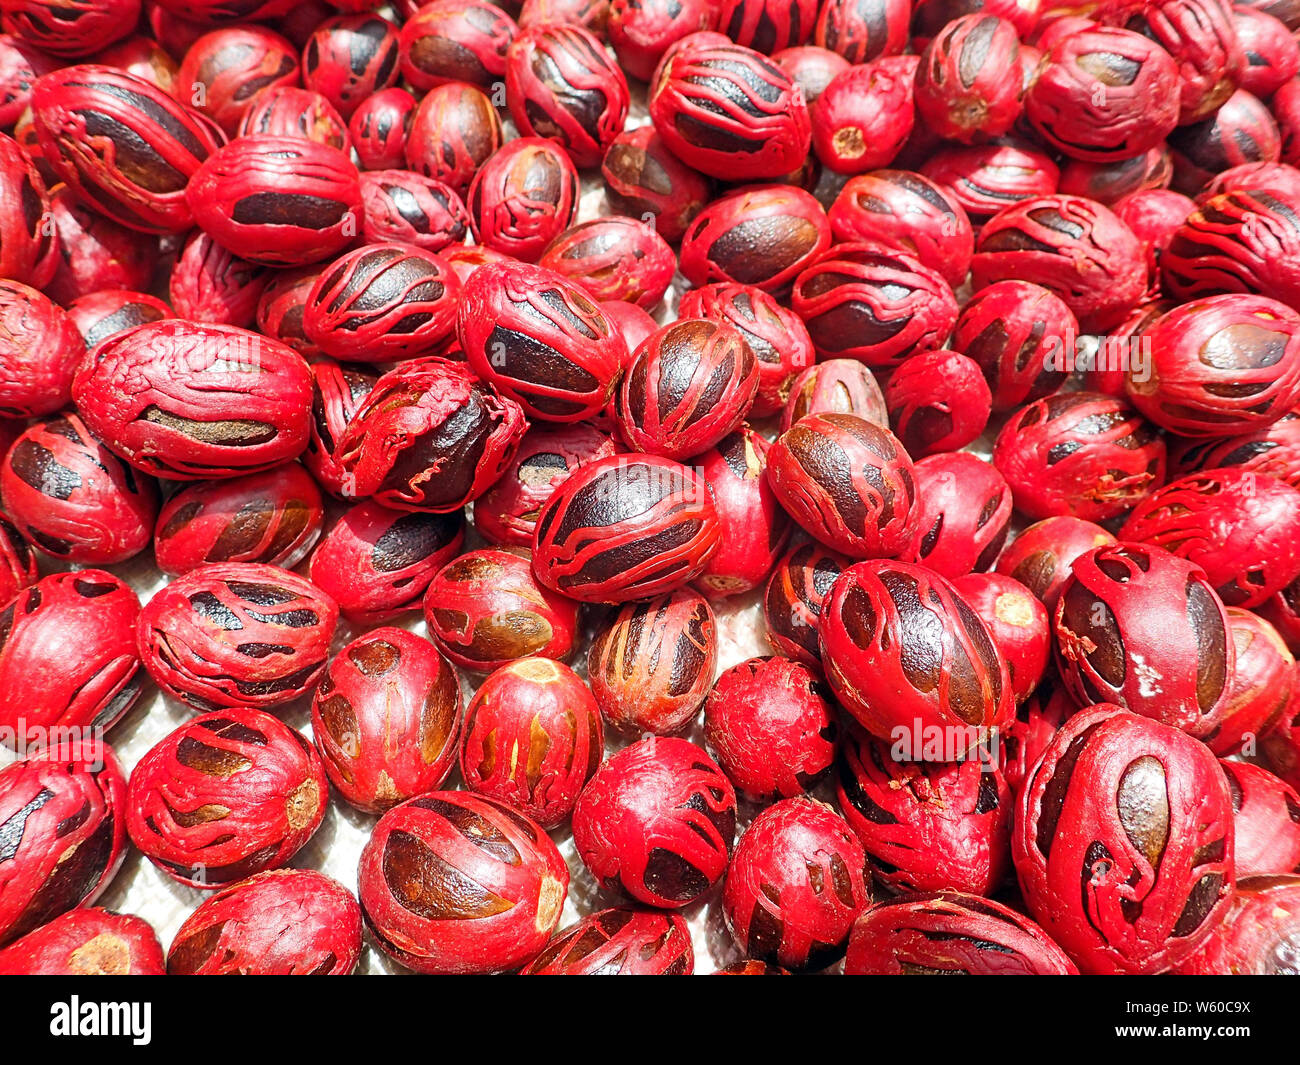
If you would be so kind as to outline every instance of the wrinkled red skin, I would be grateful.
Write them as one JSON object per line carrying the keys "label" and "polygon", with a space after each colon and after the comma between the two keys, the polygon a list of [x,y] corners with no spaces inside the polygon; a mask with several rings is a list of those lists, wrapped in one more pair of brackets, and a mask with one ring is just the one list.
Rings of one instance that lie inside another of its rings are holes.
{"label": "wrinkled red skin", "polygon": [[185,193],[195,221],[219,243],[238,256],[265,265],[292,266],[319,262],[337,255],[350,245],[360,229],[362,202],[358,173],[348,156],[334,147],[297,137],[262,135],[239,138],[213,153],[190,180]]}
{"label": "wrinkled red skin", "polygon": [[851,414],[828,413],[805,416],[775,441],[768,455],[767,479],[778,501],[796,522],[825,545],[853,558],[899,558],[913,549],[920,528],[921,508],[913,464],[893,434]]}
{"label": "wrinkled red skin", "polygon": [[569,819],[580,792],[599,767],[604,753],[602,724],[598,704],[580,677],[565,665],[542,658],[527,658],[505,665],[488,675],[467,706],[459,765],[468,789],[491,797],[525,813],[545,829],[557,828]]}
{"label": "wrinkled red skin", "polygon": [[1221,724],[1205,741],[1215,753],[1225,758],[1238,753],[1253,753],[1259,739],[1267,735],[1281,719],[1296,689],[1297,677],[1294,658],[1275,628],[1266,620],[1246,610],[1229,606],[1227,613],[1231,633],[1236,649],[1236,663]]}
{"label": "wrinkled red skin", "polygon": [[487,673],[521,658],[536,656],[561,660],[571,655],[578,637],[578,602],[538,585],[528,558],[512,552],[485,548],[465,553],[446,564],[431,580],[423,603],[429,633],[445,655],[462,668]]}
{"label": "wrinkled red skin", "polygon": [[310,565],[311,580],[337,602],[343,616],[356,625],[371,625],[420,608],[425,591],[436,573],[459,553],[464,540],[464,522],[461,513],[430,514],[395,511],[369,500],[344,511],[313,552]]}
{"label": "wrinkled red skin", "polygon": [[822,604],[835,580],[852,561],[815,543],[806,543],[791,550],[775,567],[766,587],[763,600],[763,611],[767,640],[779,653],[818,671],[822,668],[817,628]]}
{"label": "wrinkled red skin", "polygon": [[1285,24],[1268,12],[1247,7],[1234,6],[1231,15],[1233,26],[1245,59],[1240,74],[1240,88],[1261,99],[1266,99],[1300,72],[1300,47]]}
{"label": "wrinkled red skin", "polygon": [[46,555],[82,565],[112,565],[134,557],[149,544],[158,507],[158,488],[152,478],[139,476],[93,438],[77,414],[70,412],[37,422],[27,428],[0,462],[0,496],[6,513],[27,539]]}
{"label": "wrinkled red skin", "polygon": [[941,276],[908,254],[877,242],[839,243],[824,252],[796,278],[791,299],[792,309],[803,319],[820,359],[856,358],[876,370],[894,369],[910,355],[943,347],[958,319],[958,305],[951,289]]}
{"label": "wrinkled red skin", "polygon": [[1300,252],[1300,201],[1284,198],[1271,190],[1243,190],[1219,195],[1202,204],[1176,229],[1161,259],[1161,281],[1168,294],[1184,302],[1225,293],[1256,293],[1282,302],[1293,308],[1300,308],[1300,271],[1295,264]]}
{"label": "wrinkled red skin", "polygon": [[991,413],[992,394],[979,365],[972,359],[955,351],[940,350],[911,356],[890,375],[884,394],[894,430],[910,456],[917,460],[937,453],[957,451],[978,438],[987,424]]}
{"label": "wrinkled red skin", "polygon": [[1010,836],[1013,814],[1012,793],[1002,772],[975,758],[954,763],[903,761],[889,744],[872,739],[857,728],[848,729],[838,765],[835,800],[866,852],[875,881],[894,895],[949,889],[984,896],[999,890],[1010,867]]}
{"label": "wrinkled red skin", "polygon": [[303,328],[303,312],[307,296],[323,267],[315,265],[268,271],[268,280],[259,298],[255,316],[257,331],[267,336],[281,341],[308,358],[322,357],[319,348],[307,338]]}
{"label": "wrinkled red skin", "polygon": [[[0,245],[0,275],[42,289],[48,289],[61,261],[59,254],[63,250],[58,229],[58,216],[52,215],[52,197],[47,193],[44,181],[31,159],[12,138],[0,135],[0,222],[5,238]],[[49,293],[53,299],[61,294]]]}
{"label": "wrinkled red skin", "polygon": [[[1256,431],[1274,422],[1300,404],[1300,314],[1275,300],[1256,295],[1232,294],[1200,299],[1175,307],[1147,328],[1142,337],[1149,346],[1149,373],[1141,380],[1131,372],[1126,383],[1129,399],[1145,416],[1163,428],[1187,437],[1226,437]],[[1214,362],[1206,362],[1201,353],[1215,351]]]}
{"label": "wrinkled red skin", "polygon": [[1300,797],[1295,790],[1269,771],[1255,764],[1220,760],[1231,794],[1234,819],[1234,864],[1237,878],[1266,874],[1290,873],[1300,861]]}
{"label": "wrinkled red skin", "polygon": [[1247,92],[1239,90],[1211,116],[1199,122],[1174,130],[1168,141],[1174,165],[1173,187],[1189,195],[1197,195],[1217,172],[1241,165],[1278,162],[1282,158],[1283,133],[1265,104]]}
{"label": "wrinkled red skin", "polygon": [[755,286],[730,282],[710,284],[684,293],[677,304],[679,317],[708,319],[728,325],[737,330],[755,358],[759,374],[759,385],[750,414],[756,418],[776,413],[784,407],[796,375],[813,366],[815,358],[811,340],[801,320],[773,297]]}
{"label": "wrinkled red skin", "polygon": [[319,275],[307,297],[303,312],[303,326],[308,338],[330,357],[367,363],[400,361],[434,354],[452,331],[461,294],[461,281],[453,269],[435,253],[402,243],[370,243],[335,260]]}
{"label": "wrinkled red skin", "polygon": [[347,126],[351,142],[356,151],[363,170],[374,171],[403,168],[405,164],[406,141],[416,106],[416,98],[404,89],[393,87],[378,92],[363,101],[353,114]]}
{"label": "wrinkled red skin", "polygon": [[426,4],[404,23],[400,37],[401,74],[417,90],[431,89],[449,82],[466,82],[490,93],[494,84],[504,79],[508,47],[519,31],[513,19],[497,6],[478,0],[437,0],[435,7]]}
{"label": "wrinkled red skin", "polygon": [[1077,558],[1052,615],[1058,668],[1066,687],[1081,705],[1105,701],[1201,738],[1211,735],[1226,711],[1235,661],[1235,648],[1224,607],[1200,567],[1159,548],[1122,541],[1116,545],[1094,549]]}
{"label": "wrinkled red skin", "polygon": [[869,62],[880,57],[899,54],[906,48],[912,5],[906,0],[829,0],[820,6],[813,39],[815,44],[843,56],[849,63],[857,64]]}
{"label": "wrinkled red skin", "polygon": [[154,544],[157,567],[170,576],[179,576],[207,563],[221,562],[264,563],[292,570],[310,552],[320,535],[323,523],[323,501],[319,490],[308,472],[295,462],[230,480],[195,483],[171,496],[158,514]]}
{"label": "wrinkled red skin", "polygon": [[1300,199],[1300,171],[1290,164],[1273,162],[1245,163],[1227,169],[1215,175],[1196,197],[1196,203],[1201,204],[1222,193],[1253,189],[1272,190],[1289,200]]}
{"label": "wrinkled red skin", "polygon": [[312,700],[312,732],[330,783],[353,806],[369,814],[382,814],[405,799],[439,788],[455,764],[462,707],[460,685],[452,666],[429,642],[402,629],[381,626],[348,643],[331,662]]}
{"label": "wrinkled red skin", "polygon": [[[624,71],[641,81],[649,81],[667,48],[691,34],[712,29],[717,21],[717,5],[701,0],[686,0],[682,2],[610,0],[608,14],[607,37]],[[749,41],[738,41],[750,47],[759,47]]]}
{"label": "wrinkled red skin", "polygon": [[[802,91],[810,109],[834,77],[850,67],[850,62],[838,53],[816,45],[800,45],[775,51],[771,55],[772,60],[785,71]],[[823,5],[823,9],[843,6],[833,2],[829,5]]]}
{"label": "wrinkled red skin", "polygon": [[521,975],[693,975],[694,957],[688,924],[681,915],[623,907],[598,911],[558,934],[540,955],[522,970]]}
{"label": "wrinkled red skin", "polygon": [[1143,501],[1165,481],[1166,445],[1158,430],[1122,399],[1097,393],[1073,392],[1058,394],[1039,400],[1013,415],[996,438],[992,461],[1013,489],[1016,509],[1035,521],[1054,516],[1071,515],[1096,522],[1114,517]]}
{"label": "wrinkled red skin", "polygon": [[705,319],[680,318],[652,334],[638,348],[615,396],[614,411],[622,439],[631,449],[682,461],[704,452],[738,429],[753,403],[759,383],[757,360],[739,332],[730,326]]}
{"label": "wrinkled red skin", "polygon": [[872,371],[856,359],[830,359],[819,362],[803,371],[793,380],[780,422],[781,432],[785,432],[802,419],[812,414],[835,413],[855,415],[883,429],[889,429],[889,418],[883,393]]}
{"label": "wrinkled red skin", "polygon": [[818,12],[818,0],[723,0],[718,6],[717,28],[738,44],[768,55],[791,46],[801,45],[811,37]]}
{"label": "wrinkled red skin", "polygon": [[853,922],[871,901],[870,877],[864,851],[846,822],[829,807],[807,796],[783,800],[762,811],[741,836],[725,881],[722,900],[725,922],[745,955],[792,969],[821,969],[842,957]]}
{"label": "wrinkled red skin", "polygon": [[1115,544],[1115,537],[1095,523],[1070,516],[1057,516],[1037,522],[1025,528],[999,556],[996,567],[997,572],[1011,577],[1023,584],[1052,611],[1070,575],[1073,563],[1080,555],[1095,548]]}
{"label": "wrinkled red skin", "polygon": [[947,24],[924,49],[916,76],[915,104],[919,116],[940,136],[965,143],[994,138],[1008,132],[1021,113],[1023,92],[1019,60],[1019,41],[1014,24],[987,12],[960,16]]}
{"label": "wrinkled red skin", "polygon": [[169,297],[176,317],[199,322],[247,328],[253,325],[258,304],[268,279],[266,270],[236,257],[217,243],[205,232],[197,231],[186,242],[171,272],[169,280]]}
{"label": "wrinkled red skin", "polygon": [[541,584],[583,602],[624,602],[672,591],[701,576],[719,545],[722,533],[718,512],[704,479],[693,469],[655,455],[621,455],[595,461],[581,468],[552,495],[539,514],[533,553],[533,570]]}
{"label": "wrinkled red skin", "polygon": [[1174,728],[1127,713],[1114,706],[1098,704],[1072,717],[1052,741],[1022,792],[1012,839],[1013,855],[1027,909],[1086,974],[1156,973],[1181,963],[1201,945],[1227,913],[1232,896],[1233,866],[1232,805],[1228,786],[1218,762],[1204,745]]}
{"label": "wrinkled red skin", "polygon": [[412,115],[405,145],[405,163],[408,168],[445,183],[459,194],[465,196],[480,166],[502,146],[504,136],[500,118],[487,95],[471,85],[453,82],[433,88],[420,102]]}
{"label": "wrinkled red skin", "polygon": [[891,164],[912,132],[914,120],[913,93],[913,64],[889,57],[865,65],[850,67],[835,76],[819,96],[811,111],[813,149],[820,161],[832,171],[842,174],[859,174]]}
{"label": "wrinkled red skin", "polygon": [[1238,84],[1244,63],[1243,53],[1234,29],[1229,6],[1216,0],[1124,0],[1101,8],[1095,12],[1101,21],[1135,30],[1159,44],[1177,61],[1180,78],[1180,124],[1195,122],[1214,112],[1226,101]]}
{"label": "wrinkled red skin", "polygon": [[1003,280],[1030,280],[1051,290],[1064,301],[1085,331],[1101,332],[1119,323],[1147,290],[1147,268],[1142,246],[1132,232],[1106,206],[1078,196],[1056,195],[1023,200],[993,217],[982,229],[972,261],[972,281],[977,290]]}
{"label": "wrinkled red skin", "polygon": [[1238,436],[1197,440],[1179,439],[1170,451],[1170,465],[1177,474],[1184,475],[1194,472],[1234,467],[1276,477],[1300,490],[1300,408],[1289,412],[1271,424]]}
{"label": "wrinkled red skin", "polygon": [[[179,70],[178,63],[164,46],[150,37],[139,34],[134,34],[105,49],[94,54],[93,59],[98,64],[115,67],[148,80],[168,93],[174,93]],[[177,54],[183,55],[186,49],[180,48]]]}
{"label": "wrinkled red skin", "polygon": [[991,393],[992,410],[1005,413],[1058,391],[1068,377],[1062,361],[1054,357],[1070,351],[1079,332],[1078,322],[1067,304],[1056,293],[1031,282],[1011,279],[996,282],[975,293],[960,313],[953,334],[953,345],[979,364]]}
{"label": "wrinkled red skin", "polygon": [[236,328],[168,319],[145,325],[101,343],[81,365],[73,382],[72,397],[88,429],[113,451],[139,470],[177,480],[215,479],[267,469],[299,455],[308,440],[311,380],[307,365],[298,352],[272,339]]}
{"label": "wrinkled red skin", "polygon": [[381,377],[336,446],[333,459],[343,471],[344,486],[350,496],[371,498],[394,509],[436,513],[456,511],[491,487],[507,466],[528,424],[519,405],[476,379],[464,365],[429,356],[407,362]]}
{"label": "wrinkled red skin", "polygon": [[163,872],[179,882],[205,891],[284,865],[310,839],[320,825],[328,802],[328,782],[318,754],[307,739],[266,712],[246,707],[227,709],[194,717],[150,749],[133,769],[127,793],[127,829],[134,844]]}
{"label": "wrinkled red skin", "polygon": [[854,924],[847,949],[845,973],[851,975],[890,975],[941,974],[976,975],[1078,975],[1078,968],[1035,922],[998,902],[954,891],[875,902]]}
{"label": "wrinkled red skin", "polygon": [[768,293],[781,294],[799,274],[831,246],[831,229],[822,205],[807,191],[783,184],[755,185],[727,193],[707,204],[694,218],[682,239],[679,264],[683,275],[695,287],[717,281],[751,284]]}
{"label": "wrinkled red skin", "polygon": [[974,733],[1003,726],[1015,715],[1007,663],[982,621],[945,579],[924,566],[894,561],[873,561],[854,564],[842,573],[823,602],[818,625],[821,656],[828,681],[841,704],[869,732],[880,740],[895,741],[897,728],[911,734],[937,725],[952,732],[947,758],[960,757],[971,744],[983,738]]}
{"label": "wrinkled red skin", "polygon": [[360,175],[365,217],[362,232],[368,245],[396,242],[417,247],[431,254],[462,245],[469,235],[472,225],[468,211],[459,195],[445,183],[407,170],[376,170]]}
{"label": "wrinkled red skin", "polygon": [[85,346],[75,324],[65,311],[44,294],[19,282],[0,279],[0,416],[8,418],[40,417],[52,414],[69,402],[74,371],[85,354]]}
{"label": "wrinkled red skin", "polygon": [[279,567],[255,563],[207,563],[170,582],[145,605],[135,626],[143,662],[161,689],[201,711],[235,707],[273,707],[310,691],[323,671],[338,618],[338,605],[307,579]]}
{"label": "wrinkled red skin", "polygon": [[721,880],[731,854],[736,818],[736,795],[731,783],[703,749],[682,739],[650,736],[611,756],[598,770],[579,798],[573,814],[573,840],[586,867],[604,888],[623,892],[638,902],[667,909],[681,908],[697,900]]}
{"label": "wrinkled red skin", "polygon": [[718,599],[748,591],[764,582],[789,540],[792,525],[775,499],[765,476],[769,443],[751,429],[743,426],[694,460],[711,491],[723,529],[722,541],[695,586],[707,596]]}
{"label": "wrinkled red skin", "polygon": [[747,660],[725,671],[718,679],[705,704],[704,733],[708,748],[742,797],[751,802],[765,803],[806,793],[828,774],[835,757],[839,726],[825,686],[808,667],[781,657],[762,657]]}
{"label": "wrinkled red skin", "polygon": [[314,870],[269,870],[219,890],[204,900],[179,928],[167,954],[168,975],[351,975],[360,956],[362,923],[360,907],[351,893],[336,881]]}
{"label": "wrinkled red skin", "polygon": [[576,221],[579,195],[578,174],[567,154],[552,141],[534,137],[517,137],[492,154],[475,173],[466,201],[478,241],[495,250],[527,262],[535,262],[553,239]]}
{"label": "wrinkled red skin", "polygon": [[[1102,25],[1065,36],[1048,49],[1025,96],[1025,119],[1048,145],[1072,158],[1099,163],[1134,158],[1159,144],[1176,127],[1179,117],[1179,76],[1176,62],[1159,44],[1136,32]],[[1124,68],[1122,77],[1109,74]]]}
{"label": "wrinkled red skin", "polygon": [[14,34],[47,52],[66,58],[86,57],[131,33],[138,21],[140,13],[140,0],[105,0],[98,2],[63,5],[50,0],[17,0],[5,6],[2,22],[5,32]]}
{"label": "wrinkled red skin", "polygon": [[906,170],[886,169],[851,177],[833,202],[827,216],[837,242],[883,241],[896,246],[939,273],[950,286],[959,286],[967,274],[973,249],[973,236],[970,220],[956,198],[929,178]]}
{"label": "wrinkled red skin", "polygon": [[1048,612],[1041,602],[1026,588],[1014,579],[995,573],[973,573],[953,580],[953,586],[985,623],[991,636],[1007,660],[1013,695],[1017,704],[1022,704],[1034,691],[1044,676],[1051,659],[1051,630]]}
{"label": "wrinkled red skin", "polygon": [[695,719],[713,683],[718,655],[716,618],[708,601],[691,589],[681,589],[666,595],[627,603],[595,632],[587,656],[587,680],[607,723],[625,734],[667,735],[681,730]]}
{"label": "wrinkled red skin", "polygon": [[0,689],[6,694],[0,717],[5,747],[34,749],[59,740],[56,730],[109,729],[125,715],[138,698],[144,681],[133,631],[141,608],[135,593],[122,580],[100,569],[50,575],[21,589],[0,610]]}
{"label": "wrinkled red skin", "polygon": [[579,285],[600,302],[625,300],[647,309],[654,308],[662,299],[676,269],[676,259],[670,247],[650,224],[622,216],[612,216],[590,220],[571,227],[556,237],[542,253],[538,264]]}
{"label": "wrinkled red skin", "polygon": [[[219,133],[196,113],[147,80],[107,67],[81,65],[63,68],[40,79],[33,87],[31,103],[34,128],[43,156],[60,180],[68,184],[81,200],[128,228],[148,233],[183,233],[194,221],[186,195],[187,184],[220,144]],[[176,176],[160,187],[137,183],[133,175],[170,170]],[[123,126],[126,131],[119,138],[89,133],[87,125]]]}
{"label": "wrinkled red skin", "polygon": [[1237,882],[1232,902],[1227,914],[1200,948],[1174,970],[1178,975],[1290,975],[1298,971],[1294,958],[1300,938],[1300,876],[1284,874],[1244,877]]}
{"label": "wrinkled red skin", "polygon": [[359,873],[360,900],[368,927],[384,953],[417,972],[440,974],[488,974],[515,969],[535,957],[545,946],[560,919],[569,883],[569,872],[562,856],[542,829],[524,815],[486,797],[462,791],[434,791],[394,807],[379,820],[362,854]]}
{"label": "wrinkled red skin", "polygon": [[1115,215],[1132,231],[1144,248],[1147,260],[1149,276],[1153,284],[1158,281],[1160,259],[1178,229],[1195,208],[1195,203],[1180,193],[1167,189],[1145,189],[1128,194],[1114,204]]}
{"label": "wrinkled red skin", "polygon": [[[346,151],[352,146],[348,124],[329,101],[322,94],[293,86],[278,86],[259,91],[246,110],[239,124],[239,136],[266,135],[297,136]],[[397,166],[402,161],[400,144],[397,156]]]}
{"label": "wrinkled red skin", "polygon": [[0,950],[0,975],[99,976],[164,975],[166,970],[161,946],[153,928],[141,918],[82,905],[57,917]]}
{"label": "wrinkled red skin", "polygon": [[179,67],[176,96],[216,122],[227,136],[233,136],[252,105],[254,96],[263,89],[297,86],[299,78],[298,50],[288,40],[262,26],[223,26],[200,37],[186,52]]}
{"label": "wrinkled red skin", "polygon": [[548,421],[577,422],[605,409],[627,356],[623,339],[591,296],[575,283],[544,267],[518,262],[486,263],[474,272],[464,286],[457,317],[457,336],[471,368],[481,378],[519,404],[527,415]]}
{"label": "wrinkled red skin", "polygon": [[56,746],[0,770],[0,826],[8,843],[0,880],[0,946],[8,945],[76,907],[92,905],[114,877],[124,857],[126,840],[127,785],[117,758],[109,746],[89,739]]}
{"label": "wrinkled red skin", "polygon": [[503,546],[530,547],[533,541],[537,517],[541,508],[559,486],[579,468],[589,462],[615,455],[619,449],[608,436],[583,422],[571,425],[533,427],[526,433],[510,464],[497,482],[474,503],[474,523],[479,532],[492,543]]}
{"label": "wrinkled red skin", "polygon": [[779,178],[798,168],[807,158],[811,140],[811,125],[807,106],[800,90],[781,68],[754,50],[733,44],[699,43],[666,55],[652,80],[648,106],[656,130],[672,152],[687,165],[717,179],[753,181]]}
{"label": "wrinkled red skin", "polygon": [[306,87],[325,96],[345,120],[350,119],[361,103],[376,93],[395,85],[400,75],[398,27],[371,11],[366,13],[339,15],[319,23],[303,49],[302,78]]}
{"label": "wrinkled red skin", "polygon": [[522,136],[546,136],[561,145],[578,168],[598,166],[608,146],[626,123],[630,100],[626,77],[597,36],[578,24],[541,24],[520,31],[507,50],[505,79],[507,103],[512,117]]}
{"label": "wrinkled red skin", "polygon": [[1203,568],[1220,598],[1229,606],[1258,607],[1300,575],[1300,491],[1273,477],[1252,471],[1232,468],[1195,473],[1160,488],[1135,508],[1119,532],[1120,539],[1162,546]]}
{"label": "wrinkled red skin", "polygon": [[920,514],[918,522],[919,542],[915,544],[916,560],[950,580],[989,569],[1006,541],[1013,509],[1011,488],[995,467],[971,453],[955,452],[933,455],[917,463],[915,469]]}
{"label": "wrinkled red skin", "polygon": [[[0,604],[5,604],[21,590],[35,583],[39,577],[35,552],[5,515],[0,514]],[[0,454],[6,449],[7,443],[0,438]]]}
{"label": "wrinkled red skin", "polygon": [[1080,709],[1073,698],[1061,685],[1057,675],[1053,669],[1018,709],[1017,714],[999,733],[1003,742],[1002,768],[1007,781],[1018,801],[1024,785],[1045,750],[1062,724]]}
{"label": "wrinkled red skin", "polygon": [[[50,214],[57,232],[57,268],[43,287],[51,298],[66,306],[74,299],[101,289],[116,288],[147,290],[150,286],[158,250],[156,241],[114,221],[79,201],[67,186],[61,186],[49,198]],[[21,273],[8,273],[12,277],[21,277]]]}
{"label": "wrinkled red skin", "polygon": [[680,161],[669,151],[652,127],[647,125],[618,133],[611,142],[601,163],[606,199],[612,211],[649,222],[665,240],[675,243],[681,239],[690,223],[710,198],[710,181]]}
{"label": "wrinkled red skin", "polygon": [[0,127],[7,130],[12,128],[29,104],[33,84],[37,78],[58,68],[58,61],[21,37],[6,33],[0,36]]}
{"label": "wrinkled red skin", "polygon": [[1031,145],[1014,143],[941,148],[929,155],[920,166],[920,172],[952,196],[953,200],[966,211],[976,231],[993,216],[1011,204],[1054,194],[1059,186],[1060,170],[1050,156]]}
{"label": "wrinkled red skin", "polygon": [[1167,188],[1173,178],[1174,164],[1168,147],[1161,143],[1138,156],[1107,163],[1085,162],[1071,159],[1064,163],[1058,191],[1093,199],[1113,208],[1122,197],[1140,191]]}
{"label": "wrinkled red skin", "polygon": [[[365,367],[344,366],[327,359],[322,359],[311,364],[309,368],[312,384],[311,424],[309,441],[302,457],[304,463],[325,491],[337,498],[346,497],[347,475],[334,457],[336,444],[365,403],[378,380],[378,373]],[[298,291],[304,281],[308,291],[314,282],[314,275],[298,283]],[[301,307],[296,316],[301,327]],[[303,301],[307,292],[302,292]]]}

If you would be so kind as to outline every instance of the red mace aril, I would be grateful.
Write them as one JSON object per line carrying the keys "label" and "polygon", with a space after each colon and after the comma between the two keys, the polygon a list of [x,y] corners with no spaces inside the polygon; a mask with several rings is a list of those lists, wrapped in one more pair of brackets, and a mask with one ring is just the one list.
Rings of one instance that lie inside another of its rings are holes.
{"label": "red mace aril", "polygon": [[377,823],[360,859],[359,894],[367,925],[383,952],[418,973],[479,975],[516,969],[541,952],[560,920],[569,884],[569,870],[554,843],[534,821],[498,801],[466,792],[434,791],[409,800],[388,811]]}
{"label": "red mace aril", "polygon": [[17,419],[50,415],[68,404],[75,372],[85,356],[85,345],[72,318],[46,295],[18,281],[0,280],[0,416]]}
{"label": "red mace aril", "polygon": [[724,919],[739,947],[749,957],[795,969],[821,969],[843,956],[852,924],[871,901],[871,884],[864,851],[846,822],[828,806],[806,796],[783,800],[763,810],[742,834],[726,876],[722,900]]}
{"label": "red mace aril", "polygon": [[682,915],[623,907],[598,911],[557,935],[538,956],[521,971],[521,975],[692,975],[694,970],[694,955],[688,925]]}
{"label": "red mace aril", "polygon": [[914,117],[913,92],[915,62],[909,57],[890,57],[846,69],[835,76],[819,95],[811,110],[813,146],[819,160],[835,173],[858,174],[891,164],[912,133]]}
{"label": "red mace aril", "polygon": [[713,683],[718,653],[716,617],[707,600],[692,590],[680,589],[668,594],[625,604],[595,632],[587,657],[587,679],[607,724],[625,733],[664,735],[679,731],[695,719]]}
{"label": "red mace aril", "polygon": [[1006,540],[1012,516],[1012,491],[995,467],[970,453],[954,452],[929,456],[916,464],[915,471],[920,502],[919,539],[915,546],[916,560],[950,580],[970,573],[989,569]]}
{"label": "red mace aril", "polygon": [[780,654],[820,671],[821,661],[817,628],[821,607],[835,580],[852,561],[816,543],[806,543],[794,548],[779,561],[767,583],[763,599],[763,613],[767,640]]}
{"label": "red mace aril", "polygon": [[459,755],[461,773],[470,790],[499,800],[527,814],[544,828],[555,828],[567,821],[583,788],[600,765],[604,752],[600,710],[590,691],[577,674],[563,664],[542,658],[526,658],[506,665],[489,674],[468,704]]}
{"label": "red mace aril", "polygon": [[941,137],[967,142],[993,138],[1008,132],[1021,112],[1023,91],[1019,59],[1019,41],[1015,25],[992,14],[962,15],[948,23],[924,49],[916,74],[915,102],[919,116]]}
{"label": "red mace aril", "polygon": [[1115,537],[1096,523],[1069,516],[1058,516],[1037,522],[1025,528],[998,557],[996,569],[1023,584],[1051,610],[1070,575],[1074,560],[1091,549],[1116,543]]}
{"label": "red mace aril", "polygon": [[957,451],[976,440],[984,430],[991,413],[991,392],[978,363],[956,351],[940,350],[910,356],[891,374],[885,389],[885,399],[893,428],[911,457],[918,459],[937,453]]}
{"label": "red mace aril", "polygon": [[370,631],[347,644],[331,662],[315,692],[312,705],[312,730],[328,779],[350,804],[368,813],[381,814],[403,800],[440,787],[455,763],[462,702],[458,678],[448,661],[428,641],[398,628],[382,627]]}
{"label": "red mace aril", "polygon": [[954,587],[986,624],[993,639],[1007,660],[1013,695],[1018,705],[1024,702],[1038,686],[1050,664],[1052,643],[1050,618],[1046,608],[1028,589],[1013,579],[998,573],[974,573],[954,579]]}
{"label": "red mace aril", "polygon": [[789,395],[782,412],[780,427],[782,434],[810,414],[830,413],[853,414],[883,429],[889,428],[889,418],[883,393],[875,376],[869,368],[855,359],[829,359],[817,363],[800,373],[791,383]]}
{"label": "red mace aril", "polygon": [[16,940],[0,951],[0,975],[12,976],[23,975],[77,976],[165,975],[165,965],[162,948],[152,927],[141,918],[91,906],[81,906],[63,914]]}
{"label": "red mace aril", "polygon": [[668,909],[679,908],[695,901],[720,880],[727,867],[735,831],[736,801],[734,789],[720,769],[701,748],[684,740],[650,736],[611,756],[598,770],[578,800],[573,816],[574,841],[584,863],[602,887],[622,891],[641,903]]}
{"label": "red mace aril", "polygon": [[1001,903],[952,890],[937,893],[883,900],[868,907],[854,925],[847,949],[845,974],[853,975],[1078,975],[1076,966],[1036,923]]}
{"label": "red mace aril", "polygon": [[1207,747],[1179,730],[1102,703],[1078,713],[1057,733],[1023,789],[1013,835],[1013,856],[1028,911],[1086,974],[1158,973],[1187,959],[1214,931],[1230,907],[1234,872],[1232,807],[1229,787],[1219,764]]}
{"label": "red mace aril", "polygon": [[1300,797],[1295,790],[1269,771],[1252,763],[1220,760],[1231,793],[1234,818],[1234,858],[1236,874],[1239,878],[1262,874],[1291,872],[1300,860]]}
{"label": "red mace aril", "polygon": [[1290,975],[1300,970],[1294,959],[1297,946],[1300,942],[1300,876],[1288,874],[1271,874],[1243,878],[1237,882],[1232,902],[1225,916],[1201,947],[1174,970],[1181,975]]}
{"label": "red mace aril", "polygon": [[[495,251],[529,262],[537,260],[550,242],[576,221],[579,191],[578,173],[567,155],[557,144],[543,138],[521,136],[498,148],[476,169],[466,199],[477,241]],[[416,166],[433,177],[438,177],[455,186],[453,175]]]}
{"label": "red mace aril", "polygon": [[166,956],[169,975],[351,975],[361,955],[362,910],[353,895],[334,879],[312,870],[286,869],[264,871],[246,880],[224,887],[205,899],[178,929]]}
{"label": "red mace aril", "polygon": [[1236,658],[1225,709],[1220,725],[1204,739],[1215,753],[1225,758],[1235,754],[1255,754],[1261,743],[1281,720],[1300,682],[1293,656],[1274,626],[1255,613],[1235,607],[1228,607],[1226,611],[1230,632],[1236,651]]}
{"label": "red mace aril", "polygon": [[129,783],[126,823],[133,843],[162,871],[183,884],[209,890],[284,864],[303,847],[320,826],[328,801],[328,783],[319,757],[308,739],[262,710],[233,708],[197,716],[157,743],[136,765]]}

